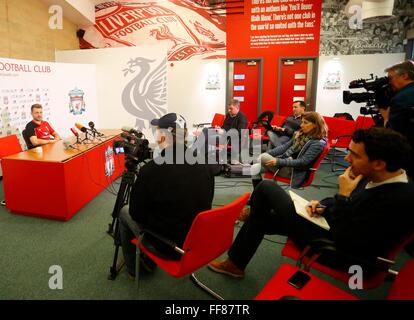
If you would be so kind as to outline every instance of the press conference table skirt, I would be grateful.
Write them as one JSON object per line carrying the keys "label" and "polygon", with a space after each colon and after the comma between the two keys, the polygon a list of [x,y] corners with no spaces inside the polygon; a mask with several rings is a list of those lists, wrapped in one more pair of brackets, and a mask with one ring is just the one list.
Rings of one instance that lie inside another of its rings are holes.
{"label": "press conference table skirt", "polygon": [[120,130],[100,130],[106,137],[95,139],[93,143],[80,145],[68,149],[64,147],[63,141],[60,141],[3,158],[2,162],[4,182],[4,191],[6,202],[6,207],[13,213],[33,216],[51,219],[67,221],[106,187],[122,174],[124,167],[124,155],[115,155],[112,151],[113,140],[119,139]]}

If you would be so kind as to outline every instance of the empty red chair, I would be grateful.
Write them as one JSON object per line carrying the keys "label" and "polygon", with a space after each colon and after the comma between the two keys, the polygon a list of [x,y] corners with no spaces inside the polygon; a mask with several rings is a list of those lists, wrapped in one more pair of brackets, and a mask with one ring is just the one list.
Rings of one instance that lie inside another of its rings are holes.
{"label": "empty red chair", "polygon": [[[194,272],[206,265],[211,261],[217,258],[229,249],[233,241],[234,226],[237,218],[241,210],[245,205],[249,199],[250,193],[246,193],[235,201],[225,206],[202,212],[197,215],[187,235],[182,248],[178,248],[167,241],[165,243],[173,248],[183,256],[180,260],[168,260],[161,258],[148,249],[141,243],[137,246],[137,260],[141,251],[151,258],[160,268],[173,277],[178,278],[189,275],[192,281],[197,285],[217,299],[223,299],[223,298],[199,281],[195,276]],[[136,276],[139,286],[139,262],[137,261],[136,266]],[[161,242],[166,240],[160,237]],[[136,238],[133,243],[137,244]],[[154,237],[154,232],[150,234]]]}
{"label": "empty red chair", "polygon": [[[7,156],[18,153],[23,151],[20,143],[16,135],[15,134],[3,137],[0,138],[0,161],[1,163],[1,159]],[[2,200],[1,203],[2,205],[6,205],[6,204],[5,200]]]}
{"label": "empty red chair", "polygon": [[[300,290],[289,284],[289,280],[298,271],[303,271],[296,267],[285,263],[279,269],[271,279],[260,292],[254,300],[276,300],[289,298],[291,299],[295,297],[299,299],[308,300],[357,300],[358,298],[307,272],[304,273],[310,278]],[[388,300],[414,300],[414,258],[412,258],[403,267],[396,277],[386,298]]]}
{"label": "empty red chair", "polygon": [[337,155],[338,149],[347,149],[351,141],[353,133],[356,127],[356,121],[350,120],[345,120],[338,118],[328,117],[324,117],[326,123],[328,127],[328,139],[331,145],[333,152],[331,156],[331,170],[334,172],[342,169],[337,169],[334,167],[338,164],[336,160],[337,157],[344,157],[341,155]]}
{"label": "empty red chair", "polygon": [[356,126],[355,130],[360,129],[366,129],[371,127],[375,125],[373,118],[369,116],[363,116],[361,115],[357,117],[356,122]]}

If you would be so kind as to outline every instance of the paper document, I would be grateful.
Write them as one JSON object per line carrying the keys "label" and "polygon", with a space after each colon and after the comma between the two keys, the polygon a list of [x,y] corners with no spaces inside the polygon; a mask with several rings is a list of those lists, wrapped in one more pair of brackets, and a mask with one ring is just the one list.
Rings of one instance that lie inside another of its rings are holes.
{"label": "paper document", "polygon": [[294,191],[289,190],[289,193],[292,200],[294,204],[297,214],[301,215],[301,216],[315,224],[325,229],[329,231],[330,227],[326,220],[323,216],[318,215],[310,216],[309,215],[306,210],[306,206],[310,202],[293,192]]}

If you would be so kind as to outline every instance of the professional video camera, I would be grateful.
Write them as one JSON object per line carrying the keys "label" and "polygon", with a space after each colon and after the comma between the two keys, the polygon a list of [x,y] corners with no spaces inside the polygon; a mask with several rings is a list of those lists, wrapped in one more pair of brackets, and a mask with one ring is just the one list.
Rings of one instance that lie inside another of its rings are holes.
{"label": "professional video camera", "polygon": [[129,199],[132,187],[138,173],[138,165],[148,159],[152,159],[152,150],[150,149],[148,140],[143,138],[143,134],[141,132],[129,127],[123,127],[121,135],[123,139],[114,141],[113,146],[115,153],[125,153],[125,166],[126,170],[123,172],[119,190],[117,196],[112,214],[113,219],[108,228],[108,234],[114,237],[115,250],[113,262],[110,268],[110,273],[107,279],[114,280],[119,272],[123,265],[119,266],[117,262],[119,248],[120,246],[119,223],[118,219],[120,211],[123,207],[129,203]]}
{"label": "professional video camera", "polygon": [[124,133],[120,133],[123,140],[116,140],[113,144],[113,148],[116,154],[121,153],[125,153],[125,165],[126,169],[130,171],[135,172],[137,168],[137,165],[147,159],[151,158],[152,151],[149,147],[149,142],[147,139],[143,139],[143,134],[135,129],[129,128],[123,128]]}
{"label": "professional video camera", "polygon": [[383,77],[379,78],[370,74],[371,77],[367,79],[362,79],[354,80],[349,83],[349,89],[364,88],[367,92],[356,93],[352,93],[349,91],[343,91],[343,103],[349,104],[353,101],[360,103],[366,103],[365,106],[360,108],[360,113],[364,115],[372,115],[376,122],[380,120],[381,116],[378,110],[388,108],[393,94],[392,90],[390,86],[388,77]]}

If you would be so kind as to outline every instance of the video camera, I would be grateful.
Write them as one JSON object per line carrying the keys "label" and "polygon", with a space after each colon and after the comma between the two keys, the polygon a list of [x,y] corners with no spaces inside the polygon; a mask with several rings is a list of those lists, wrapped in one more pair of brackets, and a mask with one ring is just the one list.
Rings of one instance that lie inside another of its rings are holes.
{"label": "video camera", "polygon": [[371,77],[367,79],[362,79],[354,80],[349,83],[349,89],[363,88],[368,92],[354,93],[347,91],[343,91],[343,103],[349,104],[353,101],[360,103],[366,103],[365,106],[360,108],[360,113],[363,115],[369,115],[376,116],[376,118],[380,117],[379,110],[388,108],[393,94],[389,81],[388,77],[383,77],[379,78],[370,74]]}
{"label": "video camera", "polygon": [[139,163],[143,161],[152,157],[152,150],[149,146],[149,141],[143,138],[143,134],[141,132],[134,129],[130,129],[126,130],[123,128],[124,133],[121,133],[122,140],[115,140],[113,143],[113,148],[116,153],[125,153],[125,166],[127,170],[135,172]]}

